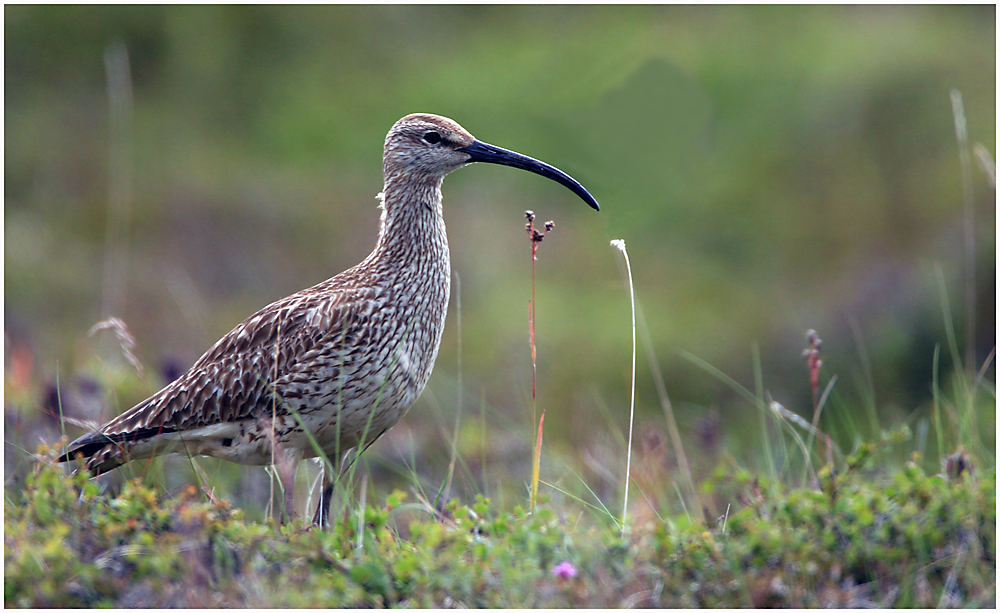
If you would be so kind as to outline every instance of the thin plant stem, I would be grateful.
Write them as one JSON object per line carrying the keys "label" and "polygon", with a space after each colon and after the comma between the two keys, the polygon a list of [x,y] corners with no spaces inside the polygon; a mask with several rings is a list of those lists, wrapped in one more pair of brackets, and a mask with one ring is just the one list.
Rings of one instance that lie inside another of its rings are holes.
{"label": "thin plant stem", "polygon": [[945,446],[941,416],[941,404],[939,380],[940,364],[940,344],[935,344],[933,355],[932,368],[932,415],[936,438],[938,455],[943,457]]}
{"label": "thin plant stem", "polygon": [[362,472],[360,487],[360,501],[358,507],[358,519],[356,533],[356,549],[361,550],[364,546],[365,519],[367,499],[367,488],[368,476],[367,472]]}
{"label": "thin plant stem", "polygon": [[438,497],[446,497],[451,488],[458,451],[458,442],[462,404],[462,338],[461,315],[461,293],[460,276],[456,270],[454,274],[456,290],[457,350],[457,394],[455,416],[450,456],[446,479],[438,493]]}
{"label": "thin plant stem", "polygon": [[[809,437],[807,440],[807,446],[811,451],[817,433],[826,436],[818,427],[819,418],[837,380],[838,376],[834,373],[831,377],[819,398],[817,402],[814,414],[814,419],[809,430]],[[827,462],[832,464],[832,450],[829,437],[826,437],[826,454]]]}
{"label": "thin plant stem", "polygon": [[[543,410],[539,419],[534,451],[533,458],[531,500],[536,501],[540,474],[540,455],[542,446],[543,432],[543,427],[545,415],[545,411]],[[534,508],[532,505],[532,512],[534,512]]]}
{"label": "thin plant stem", "polygon": [[537,419],[536,390],[537,356],[535,338],[534,310],[535,306],[535,266],[538,248],[544,237],[555,226],[552,221],[545,221],[543,231],[539,231],[534,225],[535,215],[533,211],[529,210],[524,212],[527,220],[525,228],[529,236],[531,252],[531,296],[528,307],[529,341],[530,345],[532,368],[532,391],[531,396],[532,422],[532,430],[537,425],[538,431],[535,440],[535,447],[532,457],[532,474],[529,492],[529,509],[532,514],[535,510],[538,488],[540,469],[540,461],[542,437],[542,426],[544,419],[544,410],[541,419]]}
{"label": "thin plant stem", "polygon": [[[276,424],[277,416],[276,411],[278,394],[275,387],[272,394],[271,434],[271,465],[276,467],[276,448],[277,444],[276,429]],[[276,334],[277,338],[274,349],[274,365],[272,381],[277,381],[278,368],[280,353],[281,331],[281,321],[279,318]],[[270,480],[271,492],[271,500],[273,503],[274,487],[274,481],[277,471],[272,471]],[[281,482],[279,477],[279,483],[283,493],[287,485]]]}
{"label": "thin plant stem", "polygon": [[973,148],[974,153],[982,171],[985,175],[991,187],[995,190],[996,184],[996,178],[995,163],[987,148],[978,142]]}
{"label": "thin plant stem", "polygon": [[963,249],[966,347],[965,348],[965,368],[972,373],[975,366],[974,354],[975,348],[975,318],[976,306],[975,283],[975,242],[974,197],[972,181],[971,159],[965,111],[961,92],[957,89],[951,89],[950,94],[959,156],[961,179],[963,190]]}
{"label": "thin plant stem", "polygon": [[589,493],[594,496],[600,506],[588,502],[566,490],[561,488],[555,484],[543,481],[544,484],[563,495],[583,505],[596,512],[598,512],[609,518],[614,523],[617,525],[617,521],[612,514],[603,504],[593,491],[577,475],[581,482],[585,486]]}
{"label": "thin plant stem", "polygon": [[647,358],[654,383],[666,420],[668,431],[681,472],[685,476],[695,508],[700,508],[701,504],[693,478],[691,469],[683,445],[676,422],[672,406],[654,349],[648,326],[640,303],[637,308],[639,322]]}
{"label": "thin plant stem", "polygon": [[55,380],[56,392],[56,402],[59,414],[59,418],[61,437],[66,438],[65,423],[63,412],[61,393],[60,370],[58,360],[56,364]]}
{"label": "thin plant stem", "polygon": [[632,349],[631,391],[630,396],[629,430],[627,442],[626,467],[623,508],[621,527],[621,535],[624,539],[627,528],[627,513],[630,476],[631,455],[633,434],[635,398],[636,348],[636,323],[634,289],[630,262],[624,240],[615,238],[610,244],[622,253],[626,265],[631,311]]}
{"label": "thin plant stem", "polygon": [[[532,415],[532,427],[537,423],[536,418],[537,413],[536,402],[536,383],[537,361],[534,320],[535,290],[536,279],[535,270],[538,243],[533,240],[533,232],[531,232],[531,296],[528,307],[529,340],[530,346],[532,369],[531,407]],[[538,481],[540,470],[540,447],[541,437],[540,432],[536,440],[536,446],[532,455],[532,474],[529,501],[529,507],[531,514],[535,512],[538,487]],[[533,214],[529,218],[530,231],[533,230]]]}
{"label": "thin plant stem", "polygon": [[485,390],[481,389],[480,392],[480,462],[482,485],[482,489],[485,493],[487,486],[486,463],[487,452],[486,441],[485,397]]}
{"label": "thin plant stem", "polygon": [[861,390],[868,409],[866,412],[869,419],[872,434],[875,435],[881,431],[881,427],[879,423],[872,364],[865,345],[860,325],[854,317],[849,317],[848,322],[852,335],[858,350],[863,386]]}
{"label": "thin plant stem", "polygon": [[463,373],[462,350],[462,314],[461,291],[461,280],[458,271],[454,271],[456,306],[456,318],[457,340],[456,354],[457,368],[457,401],[456,412],[461,413],[463,402]]}

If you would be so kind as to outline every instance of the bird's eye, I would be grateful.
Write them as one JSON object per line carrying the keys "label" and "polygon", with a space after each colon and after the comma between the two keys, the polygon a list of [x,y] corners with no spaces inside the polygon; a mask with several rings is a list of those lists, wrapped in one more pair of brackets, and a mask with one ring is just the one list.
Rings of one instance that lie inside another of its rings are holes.
{"label": "bird's eye", "polygon": [[439,144],[442,140],[442,136],[438,132],[432,131],[428,131],[423,136],[423,140],[430,144]]}

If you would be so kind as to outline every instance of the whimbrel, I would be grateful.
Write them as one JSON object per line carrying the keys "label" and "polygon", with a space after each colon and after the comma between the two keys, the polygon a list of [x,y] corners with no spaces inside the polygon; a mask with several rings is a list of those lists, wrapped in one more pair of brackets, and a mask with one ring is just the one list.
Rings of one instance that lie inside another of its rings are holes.
{"label": "whimbrel", "polygon": [[[378,196],[382,209],[377,242],[372,252],[357,265],[329,279],[270,304],[244,320],[209,349],[178,379],[94,431],[73,441],[59,460],[64,462],[83,455],[86,468],[97,476],[132,460],[176,451],[216,457],[247,464],[274,464],[284,487],[287,516],[291,517],[294,472],[300,460],[324,453],[332,459],[352,448],[363,449],[401,419],[425,388],[438,353],[450,294],[450,258],[442,207],[441,184],[447,174],[474,161],[501,164],[536,173],[566,186],[597,211],[598,203],[578,181],[548,164],[477,140],[452,119],[429,114],[411,114],[397,121],[385,138],[383,161],[384,187]],[[325,524],[334,476],[326,472],[324,492],[313,521]]]}

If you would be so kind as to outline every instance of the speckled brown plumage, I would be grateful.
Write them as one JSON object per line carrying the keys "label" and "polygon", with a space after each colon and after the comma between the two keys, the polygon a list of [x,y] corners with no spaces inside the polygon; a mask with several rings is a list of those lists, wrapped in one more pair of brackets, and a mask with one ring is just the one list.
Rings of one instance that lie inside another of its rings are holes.
{"label": "speckled brown plumage", "polygon": [[565,184],[597,209],[596,203],[579,184],[553,167],[477,141],[453,120],[434,115],[414,114],[397,121],[386,137],[384,153],[384,189],[378,196],[382,210],[379,234],[375,249],[359,264],[327,280],[268,305],[236,326],[195,362],[180,378],[95,431],[84,435],[69,445],[62,461],[84,455],[88,470],[98,475],[131,460],[173,451],[212,456],[249,464],[279,463],[294,467],[300,459],[317,455],[296,414],[329,458],[376,438],[400,420],[427,385],[439,347],[450,294],[450,257],[442,212],[441,183],[446,174],[473,161],[485,161],[527,169]]}

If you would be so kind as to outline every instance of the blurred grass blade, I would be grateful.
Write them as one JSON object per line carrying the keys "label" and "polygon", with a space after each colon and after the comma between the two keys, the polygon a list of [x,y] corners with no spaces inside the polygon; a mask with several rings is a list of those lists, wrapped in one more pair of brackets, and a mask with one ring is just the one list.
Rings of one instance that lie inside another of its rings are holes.
{"label": "blurred grass blade", "polygon": [[970,370],[974,368],[975,360],[975,315],[976,311],[975,272],[975,217],[971,162],[966,116],[961,92],[957,89],[951,89],[950,95],[959,155],[961,179],[963,195],[963,251],[965,318],[965,367]]}
{"label": "blurred grass blade", "polygon": [[533,455],[530,499],[532,502],[532,512],[534,512],[534,503],[537,499],[540,468],[540,456],[542,445],[543,431],[543,427],[545,415],[545,410],[543,409],[539,419],[537,433]]}

